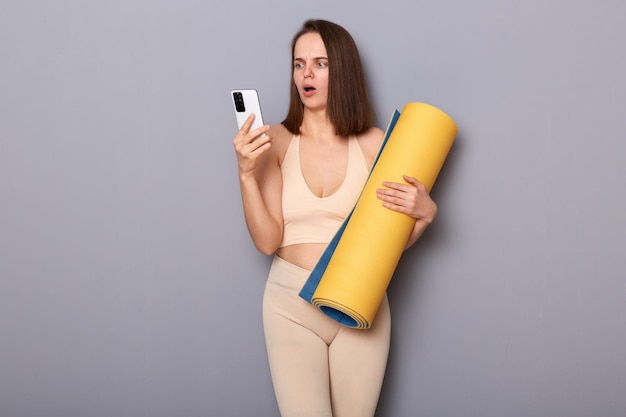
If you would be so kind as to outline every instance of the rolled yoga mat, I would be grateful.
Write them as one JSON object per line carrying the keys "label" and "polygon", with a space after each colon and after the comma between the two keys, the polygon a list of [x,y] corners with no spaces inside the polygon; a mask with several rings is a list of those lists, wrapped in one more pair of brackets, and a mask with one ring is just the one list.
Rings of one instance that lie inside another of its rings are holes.
{"label": "rolled yoga mat", "polygon": [[389,124],[381,148],[359,199],[326,249],[300,292],[300,296],[314,305],[325,314],[345,326],[365,329],[371,326],[415,223],[415,218],[383,207],[381,202],[376,196],[376,189],[382,187],[382,181],[404,183],[403,174],[417,178],[430,191],[441,168],[457,133],[456,124],[447,114],[433,106],[422,103],[407,103],[400,114],[397,109]]}

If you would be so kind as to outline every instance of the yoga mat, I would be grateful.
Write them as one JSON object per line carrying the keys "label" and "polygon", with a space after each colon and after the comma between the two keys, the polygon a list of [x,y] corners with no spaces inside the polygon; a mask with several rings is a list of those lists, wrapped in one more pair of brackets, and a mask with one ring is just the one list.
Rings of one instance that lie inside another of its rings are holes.
{"label": "yoga mat", "polygon": [[381,202],[376,196],[376,189],[382,187],[382,181],[404,183],[403,174],[416,178],[431,190],[457,133],[456,124],[447,114],[433,106],[423,103],[407,103],[401,113],[396,111],[391,119],[382,144],[361,195],[354,207],[322,255],[299,294],[303,298],[314,305],[325,314],[345,326],[364,329],[371,326],[415,223],[415,219],[383,207]]}

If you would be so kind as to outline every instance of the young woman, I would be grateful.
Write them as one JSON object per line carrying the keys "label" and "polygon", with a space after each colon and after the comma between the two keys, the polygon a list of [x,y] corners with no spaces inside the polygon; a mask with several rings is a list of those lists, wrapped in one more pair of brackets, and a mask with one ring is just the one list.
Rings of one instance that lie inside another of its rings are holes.
{"label": "young woman", "polygon": [[[358,199],[385,133],[373,125],[373,115],[358,50],[350,34],[339,25],[323,20],[308,20],[292,40],[292,76],[289,112],[282,124],[249,130],[254,116],[246,122],[233,140],[237,156],[244,215],[250,235],[257,249],[265,254],[274,256],[264,294],[263,319],[266,343],[273,384],[281,414],[285,417],[365,417],[374,415],[386,367],[390,336],[390,316],[388,303],[385,297],[370,330],[347,328],[330,319],[297,295],[327,245]],[[422,184],[417,179],[405,176],[405,183],[383,182],[376,193],[383,206],[416,218],[416,224],[406,246],[412,245],[436,216],[437,207]]]}

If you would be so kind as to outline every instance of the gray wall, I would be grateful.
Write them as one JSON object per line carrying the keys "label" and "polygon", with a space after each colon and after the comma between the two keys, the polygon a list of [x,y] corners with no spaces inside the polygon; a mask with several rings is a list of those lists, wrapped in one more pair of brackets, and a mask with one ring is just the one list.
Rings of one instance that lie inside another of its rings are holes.
{"label": "gray wall", "polygon": [[260,318],[261,297],[269,259],[254,252],[241,213],[234,151],[235,120],[229,99],[230,88],[257,87],[268,123],[278,123],[286,112],[290,37],[306,17],[322,17],[337,21],[351,31],[361,48],[382,128],[393,111],[411,100],[439,105],[457,121],[460,133],[432,194],[441,208],[436,222],[402,260],[389,292],[394,320],[393,347],[378,416],[569,416],[623,416],[626,412],[626,256],[626,76],[626,6],[622,0],[511,0],[439,1],[391,0],[376,2],[321,0],[306,2],[283,0],[222,2],[185,0],[30,1],[2,0],[0,11],[0,415],[9,417],[66,416],[277,416],[267,367]]}

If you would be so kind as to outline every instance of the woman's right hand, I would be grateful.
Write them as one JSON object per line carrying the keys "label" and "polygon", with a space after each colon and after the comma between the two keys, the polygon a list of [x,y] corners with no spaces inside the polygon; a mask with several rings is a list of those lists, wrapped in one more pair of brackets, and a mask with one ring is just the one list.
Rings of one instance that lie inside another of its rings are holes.
{"label": "woman's right hand", "polygon": [[254,173],[258,165],[258,160],[271,146],[271,137],[267,133],[270,128],[267,124],[251,131],[250,128],[256,115],[251,114],[242,126],[233,140],[233,144],[237,155],[239,170],[240,175],[244,175]]}
{"label": "woman's right hand", "polygon": [[282,178],[278,159],[270,149],[272,145],[272,139],[268,133],[271,127],[265,125],[250,131],[255,115],[251,115],[243,124],[233,141],[238,161],[239,179],[244,214],[249,232],[255,245],[260,252],[268,255],[274,253],[280,244],[282,237],[283,226],[281,206]]}

